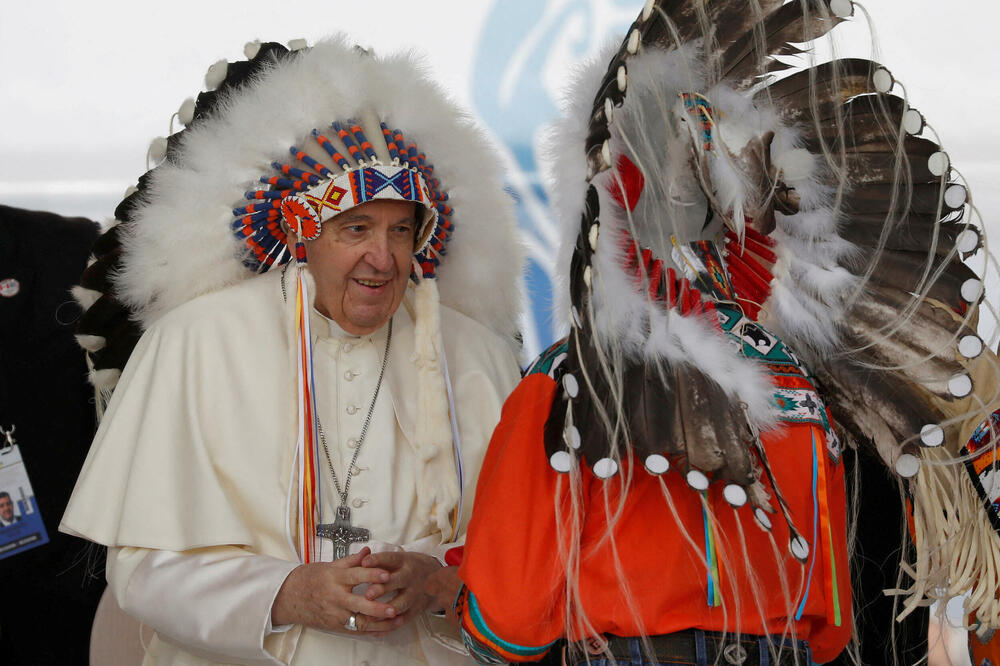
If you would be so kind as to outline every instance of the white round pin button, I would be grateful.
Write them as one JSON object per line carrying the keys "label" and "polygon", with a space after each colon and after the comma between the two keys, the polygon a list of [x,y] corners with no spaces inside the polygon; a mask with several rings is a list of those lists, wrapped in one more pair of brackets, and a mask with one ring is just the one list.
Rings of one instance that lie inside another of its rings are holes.
{"label": "white round pin button", "polygon": [[0,296],[8,298],[16,296],[20,290],[20,282],[14,278],[7,278],[0,281]]}

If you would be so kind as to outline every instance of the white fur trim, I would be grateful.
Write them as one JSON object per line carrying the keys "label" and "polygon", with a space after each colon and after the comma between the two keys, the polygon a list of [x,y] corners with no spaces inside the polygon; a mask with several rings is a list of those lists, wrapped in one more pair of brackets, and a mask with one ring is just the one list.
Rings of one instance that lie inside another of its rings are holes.
{"label": "white fur trim", "polygon": [[417,511],[422,515],[431,515],[442,534],[450,534],[452,530],[450,512],[457,505],[460,491],[455,470],[452,434],[441,349],[439,303],[437,285],[433,279],[423,279],[415,288],[414,361],[418,374],[418,384],[414,398],[419,401],[413,444],[417,454],[423,463],[422,480],[419,486]]}
{"label": "white fur trim", "polygon": [[270,172],[270,161],[287,157],[288,147],[302,141],[313,128],[325,128],[333,121],[358,117],[370,108],[416,143],[435,165],[435,175],[449,194],[455,228],[449,251],[438,270],[441,301],[511,340],[517,330],[520,308],[522,255],[511,198],[503,191],[500,170],[484,136],[428,77],[410,53],[384,57],[363,56],[342,38],[332,38],[298,53],[260,75],[253,84],[231,92],[218,106],[215,115],[188,128],[174,158],[156,169],[123,243],[125,252],[116,284],[122,299],[145,328],[171,309],[199,295],[228,286],[254,275],[238,259],[246,248],[231,234],[232,208],[246,204],[242,193],[252,188],[259,177]]}

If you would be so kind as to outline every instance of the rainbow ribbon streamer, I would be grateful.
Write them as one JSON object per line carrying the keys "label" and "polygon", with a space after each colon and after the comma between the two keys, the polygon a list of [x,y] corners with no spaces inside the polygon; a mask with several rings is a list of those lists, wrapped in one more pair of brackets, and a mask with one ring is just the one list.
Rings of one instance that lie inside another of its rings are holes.
{"label": "rainbow ribbon streamer", "polygon": [[301,264],[298,273],[296,296],[297,369],[298,379],[298,432],[296,457],[298,461],[299,511],[298,547],[300,560],[305,564],[319,559],[316,549],[316,524],[321,512],[321,490],[318,474],[318,448],[319,440],[316,426],[312,347],[309,309],[310,297]]}
{"label": "rainbow ribbon streamer", "polygon": [[721,592],[719,588],[720,574],[719,575],[718,556],[715,531],[707,510],[707,491],[702,491],[703,514],[706,562],[707,566],[707,604],[711,607],[721,606]]}

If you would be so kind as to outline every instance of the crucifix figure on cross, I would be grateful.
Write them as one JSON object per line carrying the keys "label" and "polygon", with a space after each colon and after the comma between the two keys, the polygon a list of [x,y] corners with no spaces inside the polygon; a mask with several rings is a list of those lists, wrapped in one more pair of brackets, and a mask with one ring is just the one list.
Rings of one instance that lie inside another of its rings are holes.
{"label": "crucifix figure on cross", "polygon": [[334,544],[334,560],[341,559],[347,556],[349,545],[353,543],[363,543],[370,540],[370,530],[365,528],[352,526],[350,508],[345,505],[337,506],[337,512],[335,520],[332,524],[318,524],[315,531],[318,537],[330,539]]}

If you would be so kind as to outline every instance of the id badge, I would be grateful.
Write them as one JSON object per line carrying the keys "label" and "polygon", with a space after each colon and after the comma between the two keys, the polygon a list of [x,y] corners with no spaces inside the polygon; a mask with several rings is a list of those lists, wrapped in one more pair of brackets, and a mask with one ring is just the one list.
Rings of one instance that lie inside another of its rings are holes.
{"label": "id badge", "polygon": [[49,539],[17,444],[9,446],[0,446],[0,560],[48,543]]}

